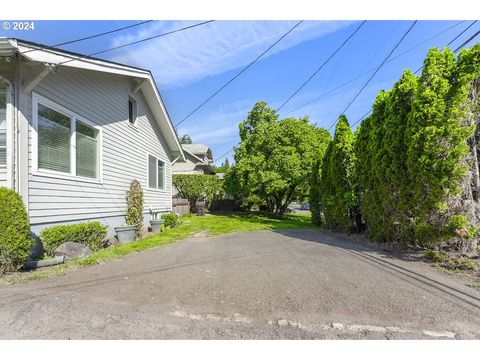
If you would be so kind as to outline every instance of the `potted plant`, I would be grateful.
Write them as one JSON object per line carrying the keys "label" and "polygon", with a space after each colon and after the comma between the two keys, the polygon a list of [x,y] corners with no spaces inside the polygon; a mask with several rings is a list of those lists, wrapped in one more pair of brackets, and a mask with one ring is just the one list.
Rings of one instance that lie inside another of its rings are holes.
{"label": "potted plant", "polygon": [[143,205],[144,201],[143,196],[143,191],[140,184],[137,180],[133,180],[130,185],[130,189],[127,193],[126,199],[127,201],[126,224],[116,227],[115,228],[119,242],[122,243],[129,243],[134,241],[136,237],[140,237],[143,226],[143,215],[144,217]]}

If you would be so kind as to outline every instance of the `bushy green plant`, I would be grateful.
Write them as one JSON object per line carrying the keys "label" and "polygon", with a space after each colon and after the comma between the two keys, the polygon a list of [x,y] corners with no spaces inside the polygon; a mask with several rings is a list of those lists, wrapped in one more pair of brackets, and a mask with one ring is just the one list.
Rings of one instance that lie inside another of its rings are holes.
{"label": "bushy green plant", "polygon": [[174,228],[176,225],[178,221],[178,215],[173,213],[169,213],[171,214],[164,214],[160,217],[165,221],[164,224],[167,227]]}
{"label": "bushy green plant", "polygon": [[130,185],[130,189],[127,193],[126,199],[127,203],[126,222],[128,225],[132,225],[136,227],[136,236],[140,237],[143,226],[144,216],[144,196],[142,188],[140,184],[137,180],[132,180]]}
{"label": "bushy green plant", "polygon": [[31,249],[34,243],[30,233],[28,218],[26,210],[22,200],[18,193],[4,187],[0,187],[0,273],[17,270],[31,254]]}
{"label": "bushy green plant", "polygon": [[173,174],[173,184],[178,191],[179,196],[188,200],[189,201],[190,209],[193,213],[195,211],[197,202],[206,200],[210,203],[214,200],[222,196],[223,192],[222,185],[222,180],[216,176],[212,175],[196,174]]}
{"label": "bushy green plant", "polygon": [[93,222],[88,222],[65,225],[60,225],[48,227],[44,229],[40,232],[40,237],[43,247],[43,248],[47,255],[52,256],[56,248],[60,245],[67,242],[76,242],[81,243],[89,247],[91,250],[96,251],[102,248],[102,240],[106,237],[108,226],[106,226],[97,221]]}

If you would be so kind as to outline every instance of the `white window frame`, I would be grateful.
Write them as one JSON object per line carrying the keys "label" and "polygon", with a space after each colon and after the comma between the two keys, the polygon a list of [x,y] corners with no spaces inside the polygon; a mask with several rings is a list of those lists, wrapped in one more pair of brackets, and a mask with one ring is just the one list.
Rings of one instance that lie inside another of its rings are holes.
{"label": "white window frame", "polygon": [[[149,190],[161,192],[166,192],[167,185],[166,182],[167,175],[166,177],[167,169],[167,162],[163,160],[156,155],[147,152],[146,155],[147,168],[146,171],[147,176],[146,179],[146,188]],[[156,171],[157,177],[157,182],[156,180],[157,187],[154,188],[150,187],[149,176],[149,158],[150,156],[156,159],[157,161],[157,167]],[[165,164],[164,165],[163,180],[164,187],[162,188],[158,188],[158,161],[160,161]]]}
{"label": "white window frame", "polygon": [[13,142],[13,112],[14,110],[13,105],[12,86],[10,82],[0,76],[0,81],[6,85],[6,164],[0,164],[0,169],[5,169],[7,176],[7,180],[6,184],[9,189],[13,187],[12,180],[13,164],[12,160]]}
{"label": "white window frame", "polygon": [[138,103],[136,98],[131,94],[129,94],[128,98],[128,102],[132,102],[133,106],[134,106],[133,111],[134,119],[133,124],[131,121],[130,123],[129,109],[127,109],[128,111],[128,116],[127,121],[129,125],[135,127],[133,128],[138,128]]}
{"label": "white window frame", "polygon": [[[32,171],[34,175],[47,176],[57,178],[80,180],[84,182],[103,183],[103,135],[101,127],[75,113],[60,105],[34,92],[32,92],[32,138]],[[70,144],[71,148],[70,155],[70,173],[66,173],[53,170],[39,168],[38,163],[38,105],[39,103],[52,109],[70,118],[71,122],[71,133]],[[81,122],[88,126],[92,127],[98,131],[98,147],[99,145],[98,168],[99,173],[97,179],[76,175],[76,121]]]}

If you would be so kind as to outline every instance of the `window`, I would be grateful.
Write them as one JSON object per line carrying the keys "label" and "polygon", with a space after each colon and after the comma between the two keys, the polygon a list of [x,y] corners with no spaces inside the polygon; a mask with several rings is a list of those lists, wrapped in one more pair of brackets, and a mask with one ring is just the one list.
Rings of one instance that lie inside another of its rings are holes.
{"label": "window", "polygon": [[0,82],[0,166],[6,165],[6,132],[7,126],[6,128],[7,102],[7,86],[4,82]]}
{"label": "window", "polygon": [[165,188],[165,164],[166,163],[151,155],[148,155],[148,187],[153,189],[157,189],[164,190]]}
{"label": "window", "polygon": [[60,113],[41,104],[38,104],[38,168],[43,169],[67,173],[71,172],[70,162],[71,164],[71,119]]}
{"label": "window", "polygon": [[78,116],[45,99],[41,99],[38,95],[34,95],[34,109],[36,109],[36,119],[34,116],[34,125],[37,131],[36,133],[37,151],[36,155],[37,161],[36,163],[39,170],[51,171],[59,173],[93,179],[100,179],[100,130],[93,126],[89,125],[86,120],[80,120]]}
{"label": "window", "polygon": [[95,179],[99,177],[99,152],[98,135],[99,131],[81,122],[77,122],[76,127],[76,175]]}
{"label": "window", "polygon": [[129,122],[134,125],[136,124],[137,116],[137,105],[136,101],[132,98],[130,97],[128,102]]}

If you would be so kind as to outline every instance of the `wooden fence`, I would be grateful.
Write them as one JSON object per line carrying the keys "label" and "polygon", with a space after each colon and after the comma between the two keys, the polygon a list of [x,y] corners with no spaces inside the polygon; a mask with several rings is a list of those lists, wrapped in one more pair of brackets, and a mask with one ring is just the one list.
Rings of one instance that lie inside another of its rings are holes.
{"label": "wooden fence", "polygon": [[187,199],[179,198],[173,198],[172,201],[172,212],[178,214],[176,215],[182,216],[190,212],[190,208],[189,203]]}

